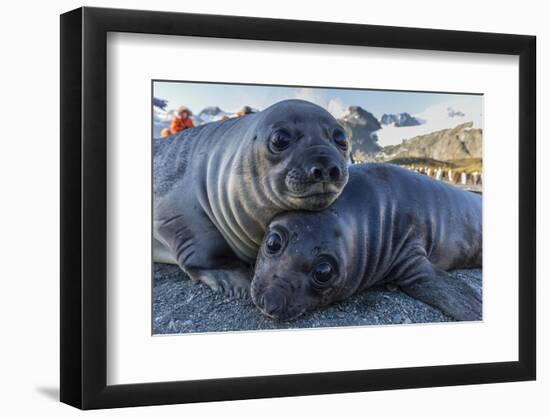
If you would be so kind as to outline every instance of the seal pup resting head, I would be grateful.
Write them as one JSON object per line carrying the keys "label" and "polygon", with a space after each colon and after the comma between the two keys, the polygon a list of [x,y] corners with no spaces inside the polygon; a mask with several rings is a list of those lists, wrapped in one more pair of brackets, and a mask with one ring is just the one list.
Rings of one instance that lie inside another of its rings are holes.
{"label": "seal pup resting head", "polygon": [[348,171],[347,166],[351,147],[344,129],[328,111],[312,103],[301,100],[287,100],[278,103],[255,115],[257,122],[252,127],[253,138],[249,146],[252,152],[244,159],[240,161],[240,167],[244,172],[257,174],[266,196],[282,209],[301,210],[318,210],[326,208],[332,204],[341,192],[348,179]]}
{"label": "seal pup resting head", "polygon": [[340,197],[329,209],[319,212],[296,211],[280,214],[273,219],[267,230],[258,255],[251,290],[252,301],[265,315],[278,320],[291,320],[309,310],[342,300],[375,284],[397,284],[409,295],[438,308],[458,320],[479,320],[481,316],[481,296],[465,283],[451,277],[445,270],[481,266],[481,197],[421,175],[387,164],[364,164],[351,167],[349,181]]}
{"label": "seal pup resting head", "polygon": [[230,294],[247,294],[251,278],[250,267],[254,262],[267,226],[275,215],[288,210],[321,210],[333,203],[342,191],[348,179],[348,164],[350,145],[344,130],[330,113],[315,104],[301,100],[284,100],[259,112],[186,130],[181,133],[155,142],[154,171],[154,235],[159,244],[154,247],[166,247],[163,256],[155,256],[156,260],[165,261],[171,257],[192,279],[205,283],[213,289]]}

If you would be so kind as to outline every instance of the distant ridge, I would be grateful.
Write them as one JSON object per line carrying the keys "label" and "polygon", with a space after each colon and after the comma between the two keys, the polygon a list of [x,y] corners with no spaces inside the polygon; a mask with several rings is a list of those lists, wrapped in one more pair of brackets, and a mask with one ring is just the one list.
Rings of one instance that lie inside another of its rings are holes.
{"label": "distant ridge", "polygon": [[445,129],[414,137],[404,141],[400,144],[387,146],[383,148],[373,156],[375,160],[394,160],[400,158],[427,158],[442,161],[448,161],[461,159],[482,158],[482,129],[478,128],[473,128],[473,122],[468,122],[449,129]]}

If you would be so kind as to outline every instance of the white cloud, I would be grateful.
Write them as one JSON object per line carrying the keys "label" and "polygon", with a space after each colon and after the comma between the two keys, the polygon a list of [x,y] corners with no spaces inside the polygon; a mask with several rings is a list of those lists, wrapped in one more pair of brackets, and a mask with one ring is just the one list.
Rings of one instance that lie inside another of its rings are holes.
{"label": "white cloud", "polygon": [[306,100],[314,103],[324,108],[336,118],[340,118],[344,116],[349,108],[338,98],[330,98],[321,90],[311,89],[307,88],[303,88],[296,91],[295,98],[300,99]]}

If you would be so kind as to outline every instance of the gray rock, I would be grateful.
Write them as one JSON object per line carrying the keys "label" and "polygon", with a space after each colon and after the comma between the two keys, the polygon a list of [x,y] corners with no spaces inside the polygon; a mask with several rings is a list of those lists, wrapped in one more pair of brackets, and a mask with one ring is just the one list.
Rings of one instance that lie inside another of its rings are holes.
{"label": "gray rock", "polygon": [[[233,300],[216,293],[200,283],[194,283],[175,265],[155,264],[154,271],[153,304],[153,334],[166,334],[250,330],[353,326],[443,322],[453,321],[452,319],[436,309],[410,297],[399,290],[390,292],[382,286],[373,288],[340,303],[307,313],[292,322],[276,322],[262,315],[249,300]],[[464,281],[481,293],[482,283],[481,270],[460,270],[451,272],[453,276]]]}

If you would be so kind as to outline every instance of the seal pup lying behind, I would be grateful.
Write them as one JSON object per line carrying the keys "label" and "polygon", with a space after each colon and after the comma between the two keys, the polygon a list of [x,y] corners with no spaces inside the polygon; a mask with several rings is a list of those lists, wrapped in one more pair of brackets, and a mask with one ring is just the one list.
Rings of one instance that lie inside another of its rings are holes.
{"label": "seal pup lying behind", "polygon": [[194,280],[202,281],[215,290],[241,296],[247,295],[252,274],[249,265],[253,264],[267,225],[271,218],[280,212],[292,210],[320,210],[329,206],[340,194],[348,178],[349,144],[343,129],[327,111],[312,103],[301,100],[287,100],[275,104],[261,112],[185,130],[180,134],[155,141],[153,169],[154,173],[154,261],[177,263]]}
{"label": "seal pup lying behind", "polygon": [[348,183],[338,200],[329,208],[320,212],[289,212],[278,215],[270,223],[257,258],[251,292],[253,302],[265,315],[278,320],[289,320],[297,317],[308,310],[347,298],[374,285],[392,283],[400,286],[404,292],[415,298],[438,308],[458,320],[481,320],[482,301],[480,296],[464,282],[454,279],[444,271],[452,269],[482,267],[482,201],[481,196],[390,164],[373,163],[352,166]]}

